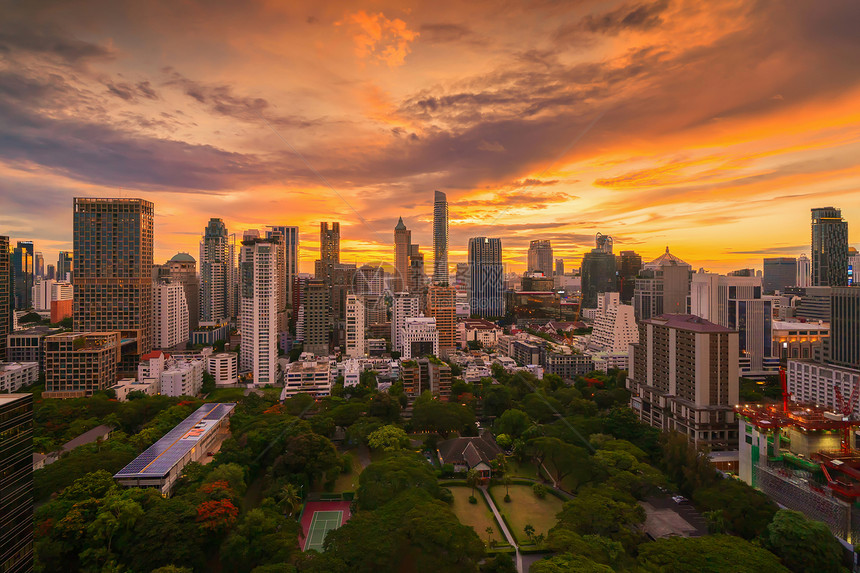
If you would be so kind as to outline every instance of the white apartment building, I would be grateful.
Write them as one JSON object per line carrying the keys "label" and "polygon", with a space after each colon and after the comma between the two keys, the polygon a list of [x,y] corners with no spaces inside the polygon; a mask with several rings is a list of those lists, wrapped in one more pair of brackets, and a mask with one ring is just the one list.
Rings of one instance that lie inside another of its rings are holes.
{"label": "white apartment building", "polygon": [[316,359],[308,353],[303,353],[300,360],[289,364],[284,379],[284,387],[281,394],[281,401],[290,398],[300,393],[307,393],[316,398],[329,396],[333,382],[330,360],[326,358]]}
{"label": "white apartment building", "polygon": [[590,349],[608,351],[614,353],[629,353],[629,345],[639,341],[639,334],[632,305],[621,305],[619,293],[615,292],[598,294],[598,306],[593,329],[588,345]]}
{"label": "white apartment building", "polygon": [[207,357],[207,370],[215,379],[216,386],[231,385],[238,383],[238,357],[236,353],[229,353],[225,352],[211,355]]}
{"label": "white apartment building", "polygon": [[153,396],[160,393],[160,379],[156,378],[149,378],[142,380],[136,380],[132,378],[126,378],[120,380],[113,386],[110,389],[114,390],[117,400],[121,402],[128,401],[128,396],[131,392],[138,391],[145,393],[146,395]]}
{"label": "white apartment building", "polygon": [[407,318],[411,318],[418,317],[420,311],[419,298],[402,294],[395,297],[393,302],[391,328],[391,345],[392,351],[403,353],[403,332]]}
{"label": "white apartment building", "polygon": [[24,387],[34,384],[38,381],[39,373],[39,362],[0,362],[0,393],[13,393]]}
{"label": "white apartment building", "polygon": [[365,356],[367,352],[365,334],[365,306],[361,298],[353,294],[348,294],[346,298],[346,353],[349,357],[356,358]]}
{"label": "white apartment building", "polygon": [[170,360],[160,377],[161,394],[174,397],[181,396],[195,396],[201,391],[203,382],[203,376],[204,366],[203,361],[199,360],[186,361],[184,360]]}
{"label": "white apartment building", "polygon": [[73,285],[68,282],[37,278],[32,288],[32,297],[34,309],[38,311],[50,311],[52,301],[73,300]]}
{"label": "white apartment building", "polygon": [[[792,394],[791,399],[798,403],[811,403],[835,411],[839,411],[839,402],[836,395],[835,388],[839,389],[845,403],[849,402],[854,387],[860,383],[860,370],[805,360],[788,360],[786,371],[787,390]],[[860,403],[854,403],[854,415],[860,415]]]}
{"label": "white apartment building", "polygon": [[343,364],[344,388],[357,386],[360,381],[360,375],[362,371],[362,368],[358,360],[354,359],[348,359]]}
{"label": "white apartment building", "polygon": [[137,379],[142,380],[150,378],[160,379],[161,372],[165,370],[165,363],[170,356],[161,351],[155,351],[141,356],[141,361],[138,366],[138,374]]}
{"label": "white apartment building", "polygon": [[176,282],[168,282],[153,285],[153,347],[164,349],[173,348],[188,342],[189,338],[189,312],[183,284]]}
{"label": "white apartment building", "polygon": [[412,318],[406,318],[404,324],[401,334],[402,353],[401,358],[406,359],[430,354],[437,356],[439,351],[438,332],[435,318],[420,316]]}
{"label": "white apartment building", "polygon": [[252,372],[254,386],[261,386],[278,383],[277,361],[278,357],[277,340],[278,297],[277,293],[278,279],[278,262],[279,246],[276,239],[263,239],[247,234],[240,252],[240,315],[241,343],[240,370]]}

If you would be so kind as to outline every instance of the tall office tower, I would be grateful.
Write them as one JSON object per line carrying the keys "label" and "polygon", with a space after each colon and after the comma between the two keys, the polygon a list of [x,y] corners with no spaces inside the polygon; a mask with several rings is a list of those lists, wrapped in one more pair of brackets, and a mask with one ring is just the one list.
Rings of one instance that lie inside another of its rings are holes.
{"label": "tall office tower", "polygon": [[240,348],[240,368],[245,371],[252,371],[254,384],[259,385],[275,384],[278,380],[277,373],[278,343],[277,316],[277,268],[279,244],[277,238],[267,239],[245,235],[240,252],[240,279],[241,326],[242,338]]}
{"label": "tall office tower", "polygon": [[46,278],[50,280],[55,280],[56,278],[56,272],[55,265],[49,263],[46,267],[45,278]]}
{"label": "tall office tower", "polygon": [[330,224],[327,222],[320,222],[320,260],[325,262],[336,263],[340,263],[340,226],[339,222],[334,222]]}
{"label": "tall office tower", "polygon": [[424,255],[420,251],[419,244],[411,244],[409,252],[408,278],[406,287],[409,292],[415,294],[422,301],[421,308],[425,308],[425,297],[427,285],[425,270]]}
{"label": "tall office tower", "polygon": [[329,326],[332,322],[329,300],[329,288],[322,280],[309,280],[303,294],[304,298],[303,308],[304,314],[304,351],[310,352],[318,356],[328,356],[330,351],[329,342]]}
{"label": "tall office tower", "polygon": [[71,281],[74,270],[74,253],[69,251],[59,251],[59,254],[57,268],[57,276],[58,280]]}
{"label": "tall office tower", "polygon": [[558,276],[563,276],[564,274],[564,261],[562,258],[559,258],[555,259],[555,274]]}
{"label": "tall office tower", "polygon": [[32,241],[18,241],[17,246],[12,250],[11,259],[11,269],[13,280],[13,296],[14,300],[13,305],[16,310],[28,309],[32,307],[32,290],[34,283],[34,249]]}
{"label": "tall office tower", "polygon": [[456,290],[452,287],[434,285],[429,287],[427,298],[427,316],[435,319],[438,333],[438,340],[439,352],[445,356],[456,347]]}
{"label": "tall office tower", "polygon": [[296,299],[294,291],[299,270],[299,227],[295,226],[270,226],[271,231],[280,233],[285,255],[285,260],[284,279],[286,287],[286,300],[287,308],[292,308]]}
{"label": "tall office tower", "polygon": [[693,275],[690,290],[690,306],[691,314],[725,327],[739,332],[740,368],[744,374],[762,375],[778,365],[778,357],[772,361],[772,299],[762,296],[762,279],[757,277],[723,276],[715,274],[699,272]]}
{"label": "tall office tower", "polygon": [[434,194],[433,248],[434,250],[434,267],[433,282],[436,284],[447,284],[449,280],[448,247],[449,239],[449,234],[448,215],[449,215],[447,198],[445,193],[436,190]]}
{"label": "tall office tower", "polygon": [[848,234],[848,223],[842,219],[841,210],[833,207],[812,208],[812,258],[811,262],[812,270],[812,286],[847,286]]}
{"label": "tall office tower", "polygon": [[401,334],[402,358],[407,359],[416,358],[429,355],[439,356],[439,342],[435,319],[422,316],[405,319],[404,326]]}
{"label": "tall office tower", "polygon": [[469,239],[468,247],[470,307],[472,314],[486,318],[503,316],[505,311],[504,306],[504,270],[502,260],[501,238],[474,237]]}
{"label": "tall office tower", "polygon": [[552,276],[553,253],[550,240],[532,240],[528,249],[527,264],[527,272],[538,272],[542,273],[547,277]]}
{"label": "tall office tower", "polygon": [[136,369],[139,355],[149,353],[152,347],[152,289],[151,270],[153,262],[154,207],[151,202],[133,198],[115,198],[107,199],[86,197],[74,199],[74,250],[76,261],[74,280],[74,331],[81,332],[137,331],[137,353],[123,354],[122,372]]}
{"label": "tall office tower", "polygon": [[403,353],[403,340],[402,335],[406,319],[419,316],[420,311],[418,297],[402,294],[394,297],[392,308],[391,333],[391,345],[392,351]]}
{"label": "tall office tower", "polygon": [[236,275],[234,247],[229,238],[226,226],[220,218],[213,218],[208,221],[200,247],[200,290],[199,321],[209,323],[219,323],[237,316],[234,303],[237,279]]}
{"label": "tall office tower", "polygon": [[364,357],[367,352],[366,348],[365,329],[365,307],[360,297],[354,294],[349,294],[346,298],[346,332],[345,336],[346,340],[345,345],[347,355],[353,358]]}
{"label": "tall office tower", "polygon": [[43,254],[40,252],[36,252],[34,256],[34,271],[35,277],[44,278],[45,276],[45,264]]}
{"label": "tall office tower", "polygon": [[169,278],[174,282],[177,282],[183,286],[185,298],[187,303],[188,311],[188,326],[189,332],[197,329],[199,324],[200,298],[200,283],[197,272],[197,267],[195,259],[189,253],[178,253],[171,258],[166,265]]}
{"label": "tall office tower", "polygon": [[825,340],[825,360],[830,363],[855,369],[860,369],[860,287],[855,286],[851,287],[836,287],[831,290],[830,339]]}
{"label": "tall office tower", "polygon": [[803,288],[812,286],[811,279],[811,261],[805,254],[801,254],[797,261],[797,269],[796,282],[795,286]]}
{"label": "tall office tower", "polygon": [[183,283],[176,282],[163,282],[155,284],[153,288],[154,299],[153,304],[154,323],[153,328],[153,348],[162,349],[172,349],[187,343],[189,339],[189,319],[190,311]]}
{"label": "tall office tower", "polygon": [[618,289],[621,301],[625,303],[630,303],[633,299],[635,288],[635,281],[638,274],[642,268],[642,257],[634,251],[622,251],[617,259],[618,267],[618,277],[619,285]]}
{"label": "tall office tower", "polygon": [[33,486],[33,402],[31,393],[0,394],[0,436],[4,437],[0,451],[0,468],[4,468],[0,476],[0,524],[0,571],[7,573],[25,573],[33,571],[33,548],[34,534],[33,521],[34,509]]}
{"label": "tall office tower", "polygon": [[396,272],[393,283],[394,292],[401,292],[407,290],[410,260],[411,233],[406,227],[401,217],[395,227],[394,233],[395,259],[394,264]]}
{"label": "tall office tower", "polygon": [[798,264],[797,259],[790,257],[776,257],[763,259],[763,277],[762,286],[764,294],[773,294],[777,292],[783,293],[787,287],[794,286],[797,278],[798,270]]}
{"label": "tall office tower", "polygon": [[618,287],[616,272],[616,258],[612,253],[612,238],[597,232],[596,239],[596,247],[584,255],[581,267],[581,285],[582,295],[581,308],[596,308],[598,293],[616,292]]}
{"label": "tall office tower", "polygon": [[665,253],[656,259],[644,265],[635,282],[633,302],[638,320],[644,320],[664,313],[683,314],[687,312],[687,298],[690,292],[691,266],[669,252],[668,246]]}
{"label": "tall office tower", "polygon": [[11,278],[9,240],[9,236],[0,236],[0,361],[6,361],[6,352],[7,336],[11,330],[12,297],[11,292]]}

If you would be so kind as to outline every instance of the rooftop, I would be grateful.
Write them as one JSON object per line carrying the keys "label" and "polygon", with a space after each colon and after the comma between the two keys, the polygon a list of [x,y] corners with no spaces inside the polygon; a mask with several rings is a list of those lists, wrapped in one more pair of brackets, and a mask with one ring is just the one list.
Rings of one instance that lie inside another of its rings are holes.
{"label": "rooftop", "polygon": [[173,256],[168,262],[187,262],[196,263],[196,259],[188,253],[181,252]]}
{"label": "rooftop", "polygon": [[7,404],[26,397],[31,397],[33,394],[25,393],[12,393],[8,394],[0,394],[0,406]]}
{"label": "rooftop", "polygon": [[662,255],[650,262],[645,264],[643,268],[658,268],[664,266],[690,266],[689,264],[669,252],[669,247],[667,246],[665,251]]}
{"label": "rooftop", "polygon": [[703,333],[725,333],[736,332],[728,328],[718,325],[695,315],[683,314],[664,314],[642,321],[644,324],[652,324],[664,326],[681,330]]}

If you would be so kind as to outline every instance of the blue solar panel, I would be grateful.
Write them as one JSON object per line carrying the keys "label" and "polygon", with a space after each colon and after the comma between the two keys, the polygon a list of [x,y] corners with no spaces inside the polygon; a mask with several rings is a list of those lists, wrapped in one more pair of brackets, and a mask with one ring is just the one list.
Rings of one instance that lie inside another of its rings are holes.
{"label": "blue solar panel", "polygon": [[[205,404],[168,432],[159,440],[113,476],[117,478],[156,478],[166,476],[176,464],[183,457],[203,438],[211,432],[218,422],[235,409],[236,403],[220,403],[218,404]],[[197,435],[187,436],[193,429]]]}

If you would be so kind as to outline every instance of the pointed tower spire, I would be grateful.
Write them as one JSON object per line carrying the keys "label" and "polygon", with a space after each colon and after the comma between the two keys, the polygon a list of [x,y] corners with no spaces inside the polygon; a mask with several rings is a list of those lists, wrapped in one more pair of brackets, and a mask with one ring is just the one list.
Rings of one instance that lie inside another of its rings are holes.
{"label": "pointed tower spire", "polygon": [[407,228],[406,227],[402,219],[402,217],[400,217],[398,222],[396,226],[395,225],[395,230],[404,230]]}

